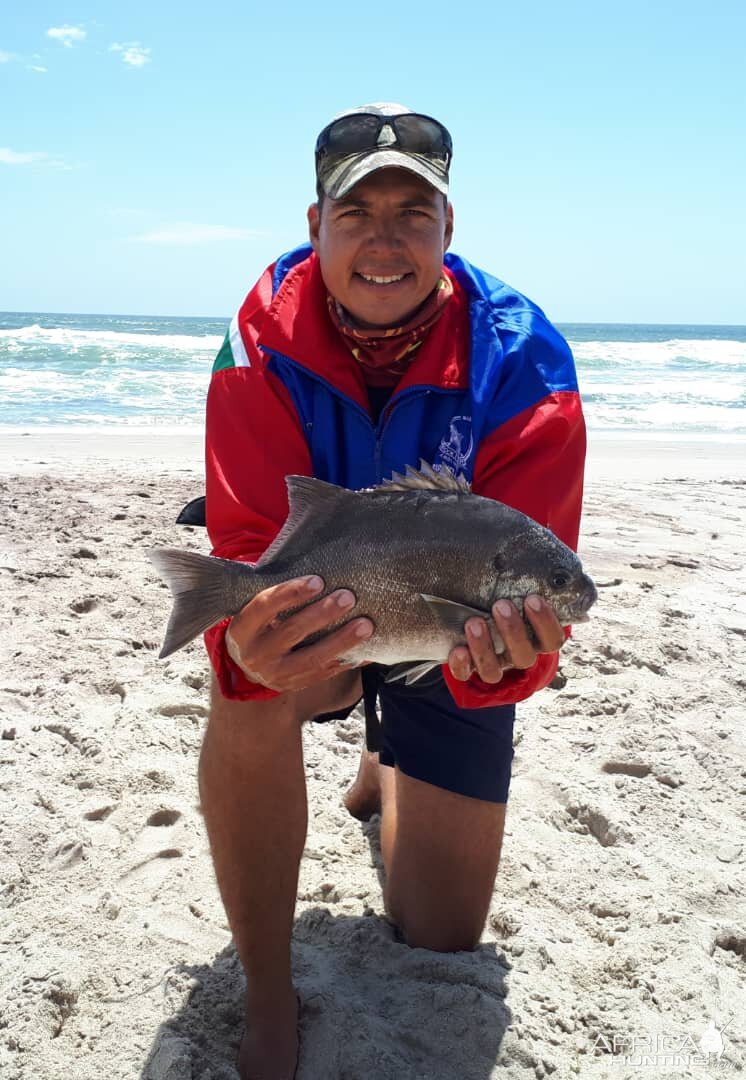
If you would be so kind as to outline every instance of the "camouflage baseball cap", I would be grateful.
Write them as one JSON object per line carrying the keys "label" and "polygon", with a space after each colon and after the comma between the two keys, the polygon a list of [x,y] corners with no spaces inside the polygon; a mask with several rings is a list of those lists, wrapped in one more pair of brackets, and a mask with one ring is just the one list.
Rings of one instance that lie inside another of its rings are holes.
{"label": "camouflage baseball cap", "polygon": [[398,167],[418,175],[443,195],[448,193],[449,168],[452,156],[452,143],[450,134],[440,122],[397,103],[374,103],[348,110],[336,116],[319,134],[316,145],[316,172],[318,183],[328,197],[335,199],[341,198],[366,176],[381,168]]}

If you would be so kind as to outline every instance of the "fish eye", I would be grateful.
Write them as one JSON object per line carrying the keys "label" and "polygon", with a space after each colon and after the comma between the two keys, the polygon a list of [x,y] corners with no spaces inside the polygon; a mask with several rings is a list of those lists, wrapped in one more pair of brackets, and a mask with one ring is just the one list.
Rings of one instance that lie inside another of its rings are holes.
{"label": "fish eye", "polygon": [[569,584],[571,580],[571,576],[568,572],[561,570],[557,570],[552,576],[550,580],[552,587],[557,588],[562,588]]}
{"label": "fish eye", "polygon": [[493,557],[492,562],[494,569],[501,573],[505,568],[505,564],[503,556],[498,554]]}

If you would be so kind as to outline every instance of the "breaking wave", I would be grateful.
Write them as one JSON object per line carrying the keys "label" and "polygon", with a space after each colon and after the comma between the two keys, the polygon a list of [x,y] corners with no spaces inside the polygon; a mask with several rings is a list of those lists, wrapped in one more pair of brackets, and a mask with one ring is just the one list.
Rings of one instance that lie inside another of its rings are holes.
{"label": "breaking wave", "polygon": [[[201,423],[213,359],[222,344],[229,319],[191,319],[163,317],[15,314],[0,314],[0,425],[81,425],[106,423],[121,426]],[[560,326],[574,351],[588,427],[599,432],[727,437],[746,433],[746,328],[609,326],[575,324]]]}

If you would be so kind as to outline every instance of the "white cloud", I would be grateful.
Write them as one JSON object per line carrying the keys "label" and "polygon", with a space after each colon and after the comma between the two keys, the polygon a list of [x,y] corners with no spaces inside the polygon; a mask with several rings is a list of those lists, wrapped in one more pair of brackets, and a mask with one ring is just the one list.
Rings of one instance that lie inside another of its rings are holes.
{"label": "white cloud", "polygon": [[49,28],[46,32],[47,36],[58,41],[66,47],[72,47],[73,43],[83,41],[86,36],[86,32],[82,27],[66,26]]}
{"label": "white cloud", "polygon": [[69,171],[79,166],[71,166],[59,158],[54,158],[46,152],[20,152],[7,148],[0,147],[0,164],[17,165],[25,165],[40,164],[48,168]]}
{"label": "white cloud", "polygon": [[228,226],[182,222],[169,225],[141,235],[130,238],[133,242],[151,244],[157,244],[185,246],[224,240],[246,240],[258,235],[256,230]]}
{"label": "white cloud", "polygon": [[10,52],[5,51],[0,49],[0,63],[8,63],[12,61],[18,59],[16,55]]}
{"label": "white cloud", "polygon": [[0,163],[20,165],[33,163],[41,161],[48,161],[49,155],[45,152],[18,152],[14,151],[9,148],[0,148]]}
{"label": "white cloud", "polygon": [[46,73],[48,69],[46,67],[34,65],[27,65],[29,70],[41,73]]}
{"label": "white cloud", "polygon": [[115,43],[111,45],[109,51],[119,52],[124,63],[134,67],[142,67],[150,61],[150,49],[143,46],[138,42],[133,42],[129,43]]}

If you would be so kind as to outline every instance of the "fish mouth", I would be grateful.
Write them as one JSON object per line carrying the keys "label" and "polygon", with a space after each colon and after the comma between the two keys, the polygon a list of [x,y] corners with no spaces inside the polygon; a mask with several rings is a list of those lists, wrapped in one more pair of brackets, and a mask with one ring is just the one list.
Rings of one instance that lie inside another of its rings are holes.
{"label": "fish mouth", "polygon": [[588,584],[584,592],[577,599],[571,610],[571,615],[573,623],[581,623],[590,621],[589,610],[597,600],[598,595],[595,585],[588,578]]}

